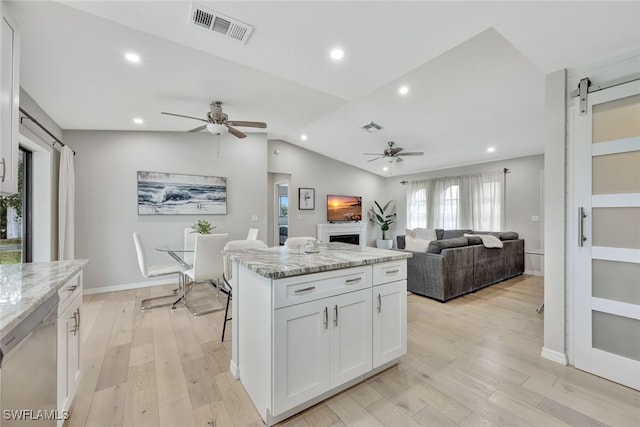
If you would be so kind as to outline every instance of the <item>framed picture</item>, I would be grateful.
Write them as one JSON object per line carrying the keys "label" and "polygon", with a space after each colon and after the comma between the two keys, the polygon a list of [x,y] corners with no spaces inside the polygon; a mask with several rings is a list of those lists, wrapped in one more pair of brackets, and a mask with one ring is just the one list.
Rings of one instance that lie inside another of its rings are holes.
{"label": "framed picture", "polygon": [[315,189],[311,188],[299,188],[299,210],[315,210]]}
{"label": "framed picture", "polygon": [[226,177],[175,174],[171,173],[137,171],[138,215],[186,215],[227,214],[227,181]]}

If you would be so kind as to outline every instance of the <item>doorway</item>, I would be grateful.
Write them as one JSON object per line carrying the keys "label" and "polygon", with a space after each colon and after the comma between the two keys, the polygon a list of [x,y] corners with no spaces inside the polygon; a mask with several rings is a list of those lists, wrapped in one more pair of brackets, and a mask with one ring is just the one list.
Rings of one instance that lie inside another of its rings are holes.
{"label": "doorway", "polygon": [[289,228],[289,181],[281,181],[275,183],[274,194],[275,196],[274,205],[276,209],[274,217],[275,219],[274,229],[275,233],[274,238],[274,245],[283,246],[289,234],[288,230]]}

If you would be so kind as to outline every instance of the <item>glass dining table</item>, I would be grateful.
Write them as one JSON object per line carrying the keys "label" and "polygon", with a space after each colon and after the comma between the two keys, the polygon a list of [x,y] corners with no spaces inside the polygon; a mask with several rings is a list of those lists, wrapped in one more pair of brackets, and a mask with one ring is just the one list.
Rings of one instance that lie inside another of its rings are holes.
{"label": "glass dining table", "polygon": [[[156,251],[165,252],[183,267],[187,270],[193,268],[193,265],[188,262],[186,255],[195,253],[195,249],[186,249],[182,246],[163,245],[156,247]],[[171,305],[171,309],[176,309],[177,304],[181,303],[185,305],[193,315],[197,315],[201,314],[192,309],[187,302],[187,294],[189,291],[189,286],[187,286],[185,274],[181,275],[181,281],[177,295],[178,297]],[[210,313],[223,310],[225,308],[221,303],[220,307],[208,311],[205,313]],[[213,285],[218,291],[218,300],[220,290],[217,285]]]}

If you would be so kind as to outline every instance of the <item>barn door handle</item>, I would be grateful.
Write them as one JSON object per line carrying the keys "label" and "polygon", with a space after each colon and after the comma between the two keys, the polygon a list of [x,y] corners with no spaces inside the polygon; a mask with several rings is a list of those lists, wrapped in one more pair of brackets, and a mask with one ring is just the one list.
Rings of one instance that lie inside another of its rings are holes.
{"label": "barn door handle", "polygon": [[579,247],[583,247],[584,242],[588,239],[587,238],[584,234],[584,220],[587,216],[584,207],[578,207],[578,245]]}

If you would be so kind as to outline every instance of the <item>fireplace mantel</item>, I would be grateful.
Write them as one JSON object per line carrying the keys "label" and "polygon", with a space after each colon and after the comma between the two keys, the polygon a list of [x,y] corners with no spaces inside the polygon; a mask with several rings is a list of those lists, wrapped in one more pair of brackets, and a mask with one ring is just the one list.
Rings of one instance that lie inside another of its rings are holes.
{"label": "fireplace mantel", "polygon": [[329,223],[317,224],[317,239],[324,243],[328,243],[331,236],[350,235],[355,234],[359,235],[359,243],[361,247],[366,247],[366,223],[358,222],[350,222],[348,223]]}

